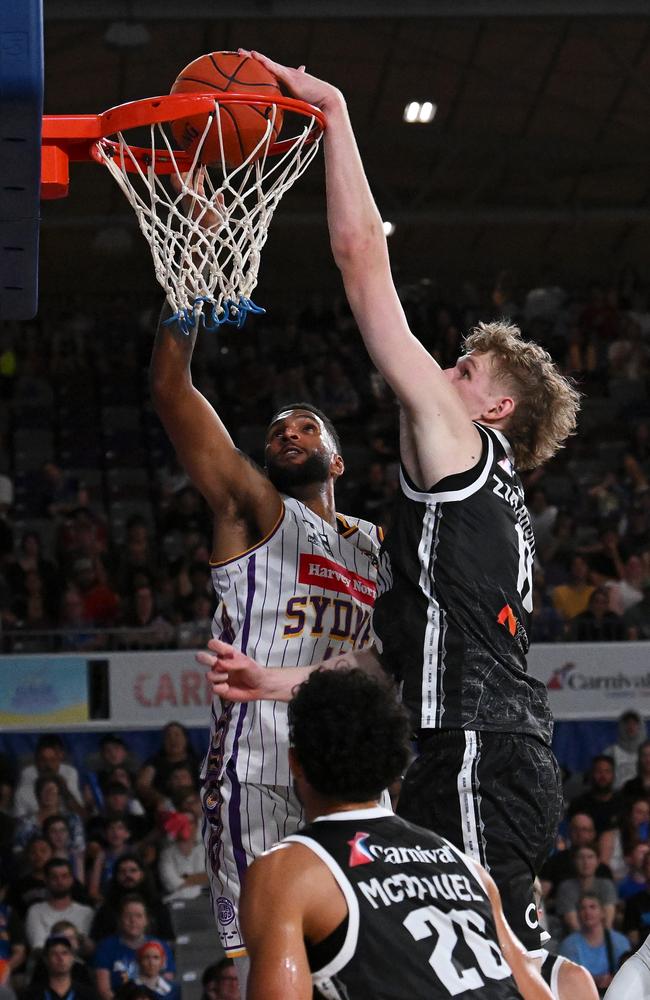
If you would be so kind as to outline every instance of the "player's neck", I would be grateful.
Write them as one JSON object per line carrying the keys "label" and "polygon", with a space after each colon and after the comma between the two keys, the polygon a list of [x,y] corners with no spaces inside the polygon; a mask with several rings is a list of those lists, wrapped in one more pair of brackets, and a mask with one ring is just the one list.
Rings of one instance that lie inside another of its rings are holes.
{"label": "player's neck", "polygon": [[305,812],[307,820],[311,822],[316,818],[340,813],[376,808],[379,804],[376,799],[367,801],[353,802],[347,802],[343,803],[319,796],[314,796],[312,800],[304,803]]}
{"label": "player's neck", "polygon": [[306,506],[330,525],[335,526],[336,522],[336,513],[333,482],[329,480],[323,483],[309,483],[294,488],[291,495]]}

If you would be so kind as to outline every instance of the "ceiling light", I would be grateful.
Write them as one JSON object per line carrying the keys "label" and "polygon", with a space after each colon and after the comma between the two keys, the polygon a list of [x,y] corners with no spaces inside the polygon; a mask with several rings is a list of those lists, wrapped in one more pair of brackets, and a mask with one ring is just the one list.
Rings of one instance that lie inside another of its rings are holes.
{"label": "ceiling light", "polygon": [[403,114],[403,120],[408,123],[413,124],[429,124],[433,119],[437,111],[437,105],[430,101],[420,102],[412,101],[406,104]]}
{"label": "ceiling light", "polygon": [[395,224],[387,220],[383,221],[383,230],[386,237],[392,236],[395,231]]}

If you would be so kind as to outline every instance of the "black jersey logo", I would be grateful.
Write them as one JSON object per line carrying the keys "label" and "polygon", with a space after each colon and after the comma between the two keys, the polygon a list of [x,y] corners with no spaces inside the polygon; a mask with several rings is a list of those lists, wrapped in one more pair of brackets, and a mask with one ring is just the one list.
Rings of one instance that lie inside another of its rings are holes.
{"label": "black jersey logo", "polygon": [[503,626],[508,632],[518,643],[524,652],[527,653],[529,645],[527,634],[522,624],[516,616],[509,604],[505,604],[496,617],[498,624]]}
{"label": "black jersey logo", "polygon": [[348,867],[354,867],[371,863],[375,860],[372,855],[366,843],[370,835],[366,832],[357,832],[351,840],[347,842],[351,849],[349,858]]}

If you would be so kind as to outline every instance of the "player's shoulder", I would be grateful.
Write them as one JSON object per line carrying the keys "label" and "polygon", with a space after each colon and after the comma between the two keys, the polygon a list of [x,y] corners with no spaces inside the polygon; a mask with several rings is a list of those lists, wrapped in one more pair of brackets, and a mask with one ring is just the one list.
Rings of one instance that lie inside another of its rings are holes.
{"label": "player's shoulder", "polygon": [[360,534],[368,537],[378,544],[383,540],[383,531],[381,527],[367,520],[350,515],[337,512],[336,514],[338,531],[342,536],[351,540]]}
{"label": "player's shoulder", "polygon": [[301,843],[292,839],[278,842],[254,860],[247,870],[246,880],[247,892],[255,892],[258,886],[265,893],[289,893],[296,897],[303,890],[308,894],[318,878],[319,872],[325,867],[323,862],[307,842]]}
{"label": "player's shoulder", "polygon": [[583,966],[562,955],[551,955],[552,963],[557,969],[558,986],[563,996],[588,996],[585,991],[589,989],[593,991],[592,995],[594,1000],[599,997],[591,973]]}
{"label": "player's shoulder", "polygon": [[475,425],[488,445],[492,463],[498,466],[506,476],[514,480],[518,480],[518,475],[516,470],[514,453],[506,434],[498,429],[475,421]]}

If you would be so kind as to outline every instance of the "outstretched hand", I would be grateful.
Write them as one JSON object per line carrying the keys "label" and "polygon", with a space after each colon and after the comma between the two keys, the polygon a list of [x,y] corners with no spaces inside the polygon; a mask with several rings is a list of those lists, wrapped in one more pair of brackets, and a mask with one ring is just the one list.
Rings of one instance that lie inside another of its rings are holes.
{"label": "outstretched hand", "polygon": [[343,102],[342,94],[336,87],[307,73],[304,65],[297,68],[287,67],[270,59],[259,52],[239,49],[240,54],[249,56],[261,63],[269,72],[273,74],[292,96],[326,110],[334,104]]}
{"label": "outstretched hand", "polygon": [[186,214],[199,224],[202,229],[209,232],[220,229],[223,223],[226,210],[223,196],[219,191],[214,200],[214,207],[208,200],[205,193],[205,181],[206,169],[205,165],[199,165],[194,172],[177,174],[172,172],[169,176],[171,186],[176,195],[183,194],[183,207]]}
{"label": "outstretched hand", "polygon": [[229,644],[217,639],[211,639],[208,643],[209,652],[199,652],[196,656],[197,662],[209,668],[206,675],[212,687],[213,693],[221,699],[240,702],[259,700],[268,697],[267,670],[242,652]]}

